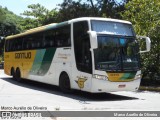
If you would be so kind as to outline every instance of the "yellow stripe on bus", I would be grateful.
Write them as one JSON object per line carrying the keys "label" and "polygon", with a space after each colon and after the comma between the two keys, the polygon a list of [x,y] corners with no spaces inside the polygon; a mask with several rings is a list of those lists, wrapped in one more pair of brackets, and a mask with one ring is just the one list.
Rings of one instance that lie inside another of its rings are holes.
{"label": "yellow stripe on bus", "polygon": [[27,78],[29,73],[31,69],[35,58],[36,52],[36,50],[29,50],[27,51],[22,51],[10,52],[6,52],[5,55],[4,60],[5,58],[5,72],[10,75],[11,69],[13,66],[14,70],[19,67],[21,71],[24,71],[21,73],[21,77],[26,78]]}

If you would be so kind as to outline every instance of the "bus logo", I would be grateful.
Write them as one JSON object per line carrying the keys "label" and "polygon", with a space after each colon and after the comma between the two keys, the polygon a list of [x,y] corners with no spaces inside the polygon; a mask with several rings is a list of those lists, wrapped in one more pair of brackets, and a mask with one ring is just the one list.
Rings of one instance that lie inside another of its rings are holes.
{"label": "bus logo", "polygon": [[79,88],[84,88],[84,84],[87,79],[88,78],[84,78],[78,77],[78,81],[75,82],[78,84]]}
{"label": "bus logo", "polygon": [[23,53],[15,53],[15,59],[31,59],[31,52],[26,52],[28,53],[25,52],[21,52]]}

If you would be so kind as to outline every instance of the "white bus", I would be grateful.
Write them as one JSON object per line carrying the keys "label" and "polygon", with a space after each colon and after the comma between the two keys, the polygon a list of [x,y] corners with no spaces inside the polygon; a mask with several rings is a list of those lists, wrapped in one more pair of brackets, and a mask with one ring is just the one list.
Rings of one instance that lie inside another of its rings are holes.
{"label": "white bus", "polygon": [[73,19],[65,22],[51,24],[33,29],[27,31],[23,33],[7,37],[5,41],[4,70],[7,75],[11,75],[15,79],[19,81],[23,78],[44,83],[55,85],[60,87],[63,92],[68,92],[72,89],[76,89],[93,93],[107,92],[118,91],[133,91],[138,90],[140,83],[141,79],[140,56],[140,52],[147,52],[150,51],[150,39],[147,37],[138,37],[145,39],[146,46],[146,50],[142,51],[139,51],[139,47],[138,43],[136,39],[136,35],[130,22],[121,20],[111,19],[106,18],[86,17]]}

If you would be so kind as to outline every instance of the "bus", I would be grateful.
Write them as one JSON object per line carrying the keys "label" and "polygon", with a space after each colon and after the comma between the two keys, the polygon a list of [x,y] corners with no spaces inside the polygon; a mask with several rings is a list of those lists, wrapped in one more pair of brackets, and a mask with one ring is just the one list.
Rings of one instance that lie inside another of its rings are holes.
{"label": "bus", "polygon": [[[142,53],[150,51],[150,46],[151,42],[149,37],[141,36],[136,36],[132,26],[131,22],[127,21],[107,18],[89,17],[84,17],[80,18],[77,18],[60,23],[55,23],[32,29],[20,34],[10,36],[6,37],[5,41],[4,64],[4,72],[8,75],[13,76],[14,80],[20,81],[24,79],[36,81],[49,84],[58,86],[62,91],[67,93],[74,89],[94,93],[108,92],[123,91],[134,91],[138,90],[140,84],[142,73],[141,75],[140,58],[140,53]],[[139,45],[139,41],[143,40],[145,44],[145,50],[141,51]]]}
{"label": "bus", "polygon": [[4,43],[4,37],[2,36],[0,36],[0,69],[3,69],[4,63],[3,59],[3,55]]}

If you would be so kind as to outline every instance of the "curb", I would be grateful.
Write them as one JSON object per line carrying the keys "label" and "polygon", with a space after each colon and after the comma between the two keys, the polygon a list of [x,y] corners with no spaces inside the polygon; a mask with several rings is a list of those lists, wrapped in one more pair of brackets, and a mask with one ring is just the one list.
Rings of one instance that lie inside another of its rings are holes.
{"label": "curb", "polygon": [[140,85],[139,90],[141,90],[154,91],[160,91],[160,87],[152,87],[148,86],[150,87],[145,86],[141,86]]}

